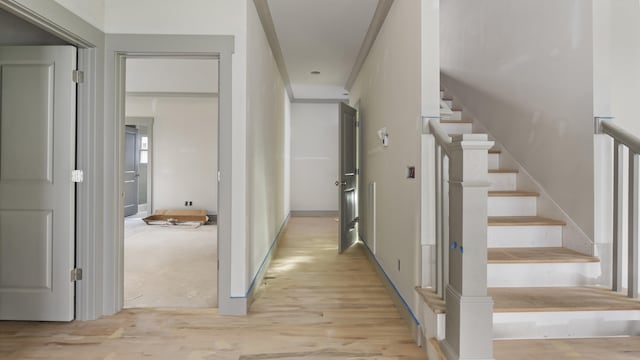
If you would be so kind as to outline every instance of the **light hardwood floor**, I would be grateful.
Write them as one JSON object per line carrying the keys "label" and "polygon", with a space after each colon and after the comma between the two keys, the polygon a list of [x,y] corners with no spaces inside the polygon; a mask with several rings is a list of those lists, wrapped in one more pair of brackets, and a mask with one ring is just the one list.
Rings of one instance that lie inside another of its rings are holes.
{"label": "light hardwood floor", "polygon": [[549,360],[635,360],[640,359],[640,338],[636,337],[620,337],[615,338],[575,339],[552,339],[530,340],[502,340],[494,342],[494,352],[496,360],[538,360],[542,359]]}
{"label": "light hardwood floor", "polygon": [[337,224],[332,218],[292,218],[281,242],[280,247],[248,317],[221,317],[215,309],[143,309],[127,310],[113,316],[90,322],[75,322],[68,324],[9,322],[0,322],[0,359],[240,359],[244,360],[275,359],[425,359],[424,351],[416,346],[407,328],[368,261],[361,246],[355,246],[341,256],[336,253]]}

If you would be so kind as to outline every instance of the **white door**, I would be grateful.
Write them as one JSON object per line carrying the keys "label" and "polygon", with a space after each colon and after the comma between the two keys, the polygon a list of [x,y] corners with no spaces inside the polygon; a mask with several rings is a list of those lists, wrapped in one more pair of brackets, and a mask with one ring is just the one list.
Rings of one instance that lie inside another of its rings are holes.
{"label": "white door", "polygon": [[76,67],[76,48],[69,46],[27,46],[23,47],[0,47],[0,319],[11,320],[68,321],[74,319],[74,296],[75,286],[70,275],[74,267],[75,245],[75,188],[71,176],[75,164],[76,86],[73,80],[73,71]]}

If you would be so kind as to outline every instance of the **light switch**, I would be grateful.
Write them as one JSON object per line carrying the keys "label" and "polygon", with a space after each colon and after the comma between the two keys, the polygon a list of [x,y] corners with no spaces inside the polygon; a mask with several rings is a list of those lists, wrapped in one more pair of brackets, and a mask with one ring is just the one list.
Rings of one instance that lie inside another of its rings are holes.
{"label": "light switch", "polygon": [[407,178],[410,179],[415,179],[415,166],[408,166],[407,169]]}

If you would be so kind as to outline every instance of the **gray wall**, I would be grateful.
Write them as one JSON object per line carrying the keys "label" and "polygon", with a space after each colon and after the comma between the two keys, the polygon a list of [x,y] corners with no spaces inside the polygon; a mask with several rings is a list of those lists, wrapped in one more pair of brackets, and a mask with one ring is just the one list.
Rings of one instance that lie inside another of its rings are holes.
{"label": "gray wall", "polygon": [[[362,162],[363,187],[358,194],[365,208],[360,212],[362,236],[371,249],[373,240],[370,229],[375,225],[376,235],[375,256],[402,296],[415,311],[417,307],[414,287],[418,285],[418,262],[420,230],[420,179],[406,179],[407,165],[420,165],[420,154],[421,76],[421,1],[395,1],[366,61],[351,90],[351,104],[359,104],[360,116],[362,123]],[[373,182],[377,185],[377,223],[371,224],[371,202],[368,185]],[[376,132],[383,127],[387,127],[389,135],[389,147],[383,147]]]}
{"label": "gray wall", "polygon": [[19,18],[12,14],[0,9],[0,45],[66,45],[66,42],[58,38],[28,22]]}
{"label": "gray wall", "polygon": [[248,9],[247,72],[247,197],[249,264],[248,281],[255,276],[272,243],[276,237],[285,219],[284,211],[285,207],[285,159],[289,157],[285,152],[285,110],[286,102],[284,85],[269,46],[253,2],[251,2]]}
{"label": "gray wall", "polygon": [[486,126],[488,130],[540,184],[557,204],[571,217],[588,237],[593,239],[594,230],[593,97],[593,75],[592,0],[522,0],[517,2],[502,0],[442,0],[441,5],[441,61],[442,83],[461,103],[470,114]]}

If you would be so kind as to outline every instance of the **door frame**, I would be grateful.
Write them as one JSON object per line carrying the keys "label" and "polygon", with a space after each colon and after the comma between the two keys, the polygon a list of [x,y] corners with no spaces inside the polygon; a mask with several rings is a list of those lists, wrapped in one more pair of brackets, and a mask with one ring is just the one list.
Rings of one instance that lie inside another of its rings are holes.
{"label": "door frame", "polygon": [[[116,265],[122,262],[122,242],[123,226],[118,226],[120,187],[118,183],[118,158],[123,139],[118,130],[122,128],[122,123],[113,120],[122,102],[116,103],[116,84],[123,84],[122,78],[116,78],[116,62],[121,62],[120,55],[145,52],[157,54],[177,53],[182,55],[216,53],[220,56],[219,163],[220,178],[219,187],[218,243],[219,265],[218,280],[219,314],[246,315],[248,302],[246,296],[233,296],[231,289],[233,279],[234,293],[238,293],[239,279],[245,269],[241,266],[235,275],[231,274],[232,255],[237,262],[247,256],[241,252],[242,244],[236,245],[233,254],[231,246],[232,223],[232,196],[238,205],[233,209],[238,215],[244,213],[242,189],[232,188],[231,178],[242,178],[242,169],[232,166],[232,115],[231,111],[232,75],[232,59],[235,37],[231,35],[107,35],[55,1],[27,0],[0,0],[0,8],[9,12],[78,47],[78,69],[84,72],[84,82],[78,85],[77,99],[76,162],[78,168],[84,170],[84,182],[76,187],[76,266],[83,269],[83,280],[76,284],[76,320],[92,320],[122,310],[122,268]],[[233,226],[239,237],[244,237],[242,229],[243,219],[236,219]],[[234,148],[242,147],[243,140],[235,134]]]}
{"label": "door frame", "polygon": [[125,125],[145,126],[148,130],[148,135],[147,133],[149,150],[148,154],[147,175],[147,210],[148,214],[152,214],[154,210],[153,203],[153,153],[154,149],[153,134],[153,128],[155,119],[152,117],[146,117],[132,116],[125,118]]}
{"label": "door frame", "polygon": [[83,269],[83,281],[76,282],[75,319],[80,320],[97,319],[102,313],[102,298],[97,294],[102,294],[100,277],[102,262],[98,260],[102,255],[103,207],[98,193],[102,188],[103,163],[101,158],[103,153],[102,124],[103,98],[103,60],[104,34],[100,31],[59,4],[52,1],[22,0],[0,0],[0,8],[38,27],[76,47],[78,59],[77,68],[84,73],[84,81],[77,86],[76,123],[76,168],[84,170],[84,182],[76,186],[76,267]]}
{"label": "door frame", "polygon": [[219,173],[218,200],[218,310],[220,314],[246,314],[246,299],[238,299],[231,296],[231,226],[232,192],[231,176],[232,172],[232,97],[232,56],[234,49],[234,37],[226,35],[149,35],[127,34],[106,34],[105,95],[105,117],[114,121],[106,123],[113,133],[117,146],[112,160],[115,171],[111,179],[113,197],[104,200],[112,206],[107,205],[107,209],[113,209],[107,217],[116,226],[106,231],[107,239],[114,238],[115,242],[105,244],[105,252],[111,255],[105,263],[105,289],[112,290],[104,305],[110,314],[123,310],[124,294],[124,238],[123,205],[123,184],[125,103],[126,93],[125,85],[126,59],[145,57],[214,58],[219,60],[219,94],[218,169]]}

